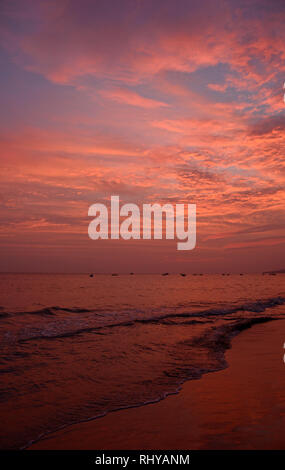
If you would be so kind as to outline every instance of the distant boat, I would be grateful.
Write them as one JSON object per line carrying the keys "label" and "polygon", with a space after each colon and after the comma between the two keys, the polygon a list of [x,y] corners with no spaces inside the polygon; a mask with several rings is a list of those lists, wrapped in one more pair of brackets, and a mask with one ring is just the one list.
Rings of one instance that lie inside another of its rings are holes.
{"label": "distant boat", "polygon": [[132,272],[130,272],[130,275],[134,275],[134,273]]}
{"label": "distant boat", "polygon": [[243,273],[240,273],[240,276],[243,276]]}
{"label": "distant boat", "polygon": [[265,275],[264,274],[274,275],[279,274],[283,274],[285,273],[285,269],[279,269],[281,270],[266,271],[261,274]]}
{"label": "distant boat", "polygon": [[165,273],[163,273],[162,276],[168,276],[170,274],[167,272]]}
{"label": "distant boat", "polygon": [[184,273],[180,273],[180,276],[185,277],[187,275]]}
{"label": "distant boat", "polygon": [[88,276],[92,278],[93,276],[93,274],[91,274]]}
{"label": "distant boat", "polygon": [[112,276],[118,276],[118,274],[116,273],[112,273]]}

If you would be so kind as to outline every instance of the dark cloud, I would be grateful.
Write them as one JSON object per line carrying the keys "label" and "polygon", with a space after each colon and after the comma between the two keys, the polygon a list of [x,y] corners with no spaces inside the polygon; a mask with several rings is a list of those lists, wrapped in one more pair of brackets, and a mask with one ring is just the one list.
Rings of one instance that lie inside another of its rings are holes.
{"label": "dark cloud", "polygon": [[260,119],[256,121],[252,124],[249,127],[249,135],[256,136],[260,136],[270,134],[274,131],[280,132],[285,130],[285,117],[284,115],[280,115],[278,116],[272,116]]}

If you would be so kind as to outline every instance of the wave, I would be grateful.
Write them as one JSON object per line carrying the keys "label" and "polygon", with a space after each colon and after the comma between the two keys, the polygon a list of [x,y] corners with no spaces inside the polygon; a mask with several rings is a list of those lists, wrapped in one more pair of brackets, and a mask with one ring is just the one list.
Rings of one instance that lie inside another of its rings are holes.
{"label": "wave", "polygon": [[92,312],[92,310],[83,308],[73,307],[66,307],[53,306],[49,307],[45,307],[41,309],[28,311],[16,312],[10,313],[12,312],[6,312],[7,315],[56,315],[57,312],[64,312],[77,314],[80,313],[85,313]]}
{"label": "wave", "polygon": [[225,358],[225,351],[231,347],[231,339],[241,332],[257,324],[273,321],[279,319],[269,316],[249,318],[235,321],[230,324],[220,326],[209,329],[202,335],[189,341],[183,341],[178,344],[184,348],[190,345],[197,348],[204,348],[211,352],[213,359],[209,364],[197,365],[189,368],[183,367],[179,367],[175,370],[164,371],[165,377],[169,379],[169,389],[165,383],[165,391],[160,391],[156,398],[135,403],[102,410],[93,416],[79,420],[75,420],[40,434],[37,438],[29,440],[26,444],[21,447],[21,450],[26,449],[35,443],[48,437],[49,435],[73,425],[101,418],[112,412],[127,409],[139,407],[159,402],[171,395],[177,394],[181,389],[183,384],[187,381],[201,378],[205,373],[217,372],[227,368],[228,364]]}
{"label": "wave", "polygon": [[[176,325],[179,320],[188,319],[183,322],[179,321],[179,324],[191,324],[211,322],[210,318],[217,316],[224,316],[233,314],[239,312],[248,312],[261,313],[265,311],[269,308],[273,308],[285,304],[285,297],[278,296],[273,298],[238,304],[231,306],[208,309],[201,311],[174,313],[166,313],[143,318],[130,318],[130,319],[113,323],[106,323],[99,325],[89,325],[82,327],[76,328],[76,324],[73,324],[75,328],[67,331],[49,331],[45,328],[39,333],[35,332],[26,337],[17,339],[21,342],[25,342],[44,339],[49,340],[53,340],[80,335],[85,333],[108,334],[108,330],[115,328],[121,328],[132,327],[138,324],[153,324]],[[26,312],[30,314],[55,315],[55,311],[64,311],[72,313],[92,313],[97,314],[96,310],[86,309],[74,307],[69,308],[65,307],[49,307],[38,311]]]}
{"label": "wave", "polygon": [[203,335],[194,338],[191,342],[191,346],[202,346],[207,348],[213,351],[223,352],[231,347],[231,339],[242,331],[251,328],[254,324],[264,323],[276,320],[281,318],[278,317],[263,316],[261,317],[257,317],[242,319],[229,324],[211,328],[211,330],[207,330]]}
{"label": "wave", "polygon": [[[242,304],[237,304],[232,306],[218,307],[207,309],[203,311],[199,311],[176,313],[169,313],[164,315],[143,319],[137,319],[137,321],[143,322],[158,321],[162,319],[166,319],[172,317],[186,317],[190,315],[218,315],[234,313],[240,310],[252,311],[257,313],[263,311],[267,308],[285,304],[285,297],[281,296],[277,296],[269,299],[261,299],[253,302],[249,302]],[[100,309],[76,307],[54,306],[44,307],[42,309],[13,312],[1,311],[5,309],[1,306],[0,311],[1,309],[0,315],[55,315],[59,312],[74,313],[74,314],[87,313],[103,313],[107,310]]]}
{"label": "wave", "polygon": [[[255,325],[281,319],[279,317],[264,316],[241,319],[233,321],[229,324],[212,327],[203,332],[200,336],[178,342],[175,346],[175,355],[181,359],[178,368],[163,372],[169,377],[176,377],[179,382],[179,386],[187,380],[196,379],[201,378],[203,374],[221,370],[227,367],[227,363],[225,359],[225,351],[231,347],[231,342],[232,338],[244,330],[248,329]],[[187,351],[190,351],[191,362],[191,366],[186,368],[187,356]],[[196,349],[197,355],[193,354]]]}

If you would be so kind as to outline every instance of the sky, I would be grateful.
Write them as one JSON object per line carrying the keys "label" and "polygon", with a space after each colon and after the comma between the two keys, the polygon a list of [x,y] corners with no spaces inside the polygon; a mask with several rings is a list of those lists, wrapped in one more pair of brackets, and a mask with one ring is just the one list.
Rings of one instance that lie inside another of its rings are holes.
{"label": "sky", "polygon": [[[1,0],[0,49],[0,146],[0,270],[6,272],[181,272],[252,272],[285,268],[284,164],[285,122],[284,108],[285,54],[285,1],[171,0],[49,0]],[[179,252],[173,240],[91,240],[88,236],[88,207],[95,203],[109,203],[111,195],[118,195],[123,203],[197,204],[197,243],[195,250]]]}

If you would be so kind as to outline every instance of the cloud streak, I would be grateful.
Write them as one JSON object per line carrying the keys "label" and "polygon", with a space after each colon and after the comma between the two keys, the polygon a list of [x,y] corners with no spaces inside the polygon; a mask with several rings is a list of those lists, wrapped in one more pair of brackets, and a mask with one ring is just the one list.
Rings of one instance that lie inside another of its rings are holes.
{"label": "cloud streak", "polygon": [[[1,187],[0,212],[2,227],[0,236],[4,246],[22,247],[21,237],[23,233],[37,246],[47,246],[49,251],[58,242],[64,253],[67,237],[87,253],[94,248],[87,239],[87,208],[94,202],[107,201],[112,193],[129,202],[190,202],[198,204],[198,245],[188,257],[212,270],[224,270],[231,249],[232,263],[254,272],[258,250],[267,250],[263,269],[285,267],[282,222],[284,218],[284,127],[283,85],[285,69],[284,32],[285,8],[283,2],[254,1],[178,1],[83,1],[83,6],[74,0],[14,2],[2,1],[1,41],[3,70],[0,89],[4,104],[1,125]],[[149,265],[155,271],[154,253],[148,248]],[[269,251],[274,246],[272,265],[268,267]],[[23,250],[21,269],[29,263]],[[173,269],[179,270],[179,262],[173,257]],[[76,260],[74,270],[83,265]],[[165,247],[170,257],[172,247]],[[49,269],[58,269],[55,262]],[[121,257],[121,269],[125,260]]]}

